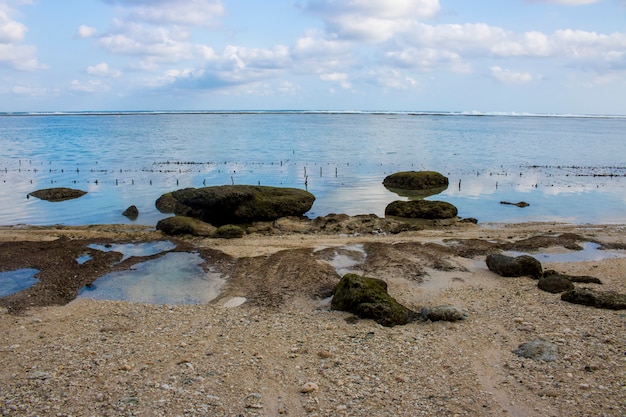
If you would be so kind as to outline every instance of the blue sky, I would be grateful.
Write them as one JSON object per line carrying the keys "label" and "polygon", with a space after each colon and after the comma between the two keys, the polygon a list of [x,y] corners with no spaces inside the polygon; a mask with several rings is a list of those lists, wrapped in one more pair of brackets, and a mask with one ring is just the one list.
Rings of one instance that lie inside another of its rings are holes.
{"label": "blue sky", "polygon": [[626,114],[626,0],[293,0],[0,0],[0,111],[163,110],[282,109],[460,111],[601,114]]}

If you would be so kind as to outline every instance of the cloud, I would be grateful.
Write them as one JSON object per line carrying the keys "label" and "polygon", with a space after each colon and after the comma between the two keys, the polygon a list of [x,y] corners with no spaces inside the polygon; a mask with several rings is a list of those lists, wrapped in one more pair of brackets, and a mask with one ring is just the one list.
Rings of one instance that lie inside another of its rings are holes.
{"label": "cloud", "polygon": [[47,68],[39,62],[36,56],[37,49],[33,46],[19,44],[25,39],[28,28],[23,24],[14,20],[10,17],[8,8],[0,2],[0,67],[6,67],[21,71],[32,71]]}
{"label": "cloud", "polygon": [[389,0],[385,1],[373,0],[349,0],[345,1],[327,0],[310,0],[304,6],[305,10],[320,17],[324,22],[328,33],[343,39],[376,43],[388,40],[398,33],[409,31],[416,21],[433,18],[440,12],[439,0]]}
{"label": "cloud", "polygon": [[422,71],[431,72],[436,70],[447,69],[459,73],[465,73],[469,72],[471,68],[469,64],[465,62],[458,53],[450,51],[432,48],[409,48],[399,51],[391,51],[385,54],[389,63],[397,67],[418,69]]}
{"label": "cloud", "polygon": [[8,43],[19,42],[23,40],[27,31],[27,27],[21,23],[11,19],[7,11],[3,9],[0,3],[0,43]]}
{"label": "cloud", "polygon": [[91,80],[85,83],[77,80],[72,80],[70,83],[69,90],[71,91],[85,93],[96,93],[109,91],[111,89],[110,85],[104,83],[100,80]]}
{"label": "cloud", "polygon": [[517,72],[506,69],[499,66],[492,66],[490,69],[491,75],[499,81],[506,84],[522,84],[530,82],[534,80],[533,76],[527,72]]}
{"label": "cloud", "polygon": [[321,80],[326,81],[337,83],[342,89],[350,89],[352,86],[348,79],[348,74],[344,73],[329,73],[325,74],[321,74],[320,77]]}
{"label": "cloud", "polygon": [[80,38],[89,38],[93,37],[96,33],[97,31],[95,27],[91,27],[86,25],[80,25],[77,32],[77,36]]}
{"label": "cloud", "polygon": [[103,0],[107,3],[123,7],[128,10],[128,20],[134,22],[142,22],[154,24],[168,24],[201,26],[211,26],[215,24],[215,18],[224,14],[224,8],[220,0]]}
{"label": "cloud", "polygon": [[569,6],[575,6],[593,4],[601,2],[603,0],[530,0],[530,2],[538,3],[542,3],[557,4]]}
{"label": "cloud", "polygon": [[96,76],[105,77],[110,77],[114,78],[119,77],[123,74],[117,70],[111,70],[107,63],[103,62],[93,66],[89,66],[86,70],[87,74]]}

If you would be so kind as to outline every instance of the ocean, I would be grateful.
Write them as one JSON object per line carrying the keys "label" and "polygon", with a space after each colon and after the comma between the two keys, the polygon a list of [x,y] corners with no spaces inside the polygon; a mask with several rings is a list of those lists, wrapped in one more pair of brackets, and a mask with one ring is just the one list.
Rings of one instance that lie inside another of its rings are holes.
{"label": "ocean", "polygon": [[[382,187],[383,178],[397,171],[435,170],[449,177],[449,189],[428,199],[448,201],[458,208],[460,217],[474,217],[480,222],[511,222],[626,223],[626,116],[594,116],[425,112],[226,111],[222,112],[91,112],[69,113],[0,113],[0,225],[68,225],[130,223],[153,225],[167,214],[157,212],[154,203],[161,194],[182,188],[230,184],[266,185],[306,189],[317,197],[308,216],[312,218],[332,213],[361,214],[373,213],[383,217],[386,204],[404,198]],[[31,191],[53,187],[71,187],[89,192],[79,199],[54,203],[26,197]],[[136,205],[141,215],[133,222],[120,214],[131,205]],[[499,203],[527,201],[525,209]]]}

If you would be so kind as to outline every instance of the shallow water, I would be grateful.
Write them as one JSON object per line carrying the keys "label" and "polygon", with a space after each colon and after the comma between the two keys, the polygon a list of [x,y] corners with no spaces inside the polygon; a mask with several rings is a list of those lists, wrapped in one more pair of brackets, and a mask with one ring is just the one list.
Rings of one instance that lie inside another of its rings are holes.
{"label": "shallow water", "polygon": [[529,255],[542,262],[551,263],[559,263],[593,261],[598,261],[606,259],[621,258],[626,257],[626,251],[622,250],[601,250],[599,244],[591,242],[583,242],[583,249],[579,251],[567,251],[556,253],[527,253],[512,251],[505,252],[506,255],[512,256]]}
{"label": "shallow water", "polygon": [[[153,203],[163,193],[186,187],[231,184],[255,184],[306,188],[317,197],[308,217],[337,213],[383,215],[386,204],[402,198],[382,187],[382,180],[391,173],[408,170],[437,170],[450,178],[450,187],[438,196],[429,197],[455,203],[461,217],[474,217],[483,222],[560,221],[574,223],[626,223],[626,143],[623,139],[626,118],[473,116],[436,114],[312,114],[299,112],[259,113],[143,114],[76,114],[60,116],[0,116],[0,224],[78,224],[133,223],[152,225],[167,215],[158,212]],[[75,200],[53,203],[25,197],[35,189],[61,186],[83,189],[89,194]],[[140,217],[133,222],[120,214],[131,204],[139,207]],[[499,205],[500,201],[517,202],[523,200],[531,205],[525,208]]]}
{"label": "shallow water", "polygon": [[33,276],[39,272],[37,269],[26,268],[17,270],[4,272],[0,272],[0,298],[26,289],[38,282],[38,279]]}
{"label": "shallow water", "polygon": [[170,252],[156,259],[134,265],[131,269],[119,272],[111,273],[97,279],[92,286],[81,289],[78,294],[78,298],[91,298],[101,300],[113,300],[160,304],[201,304],[210,302],[218,296],[224,280],[219,273],[205,272],[201,266],[204,260],[196,253]]}
{"label": "shallow water", "polygon": [[87,247],[105,252],[111,251],[121,253],[123,256],[120,262],[133,256],[138,256],[138,257],[155,255],[167,251],[174,249],[176,245],[169,241],[156,241],[152,242],[134,243],[117,244],[119,243],[102,245],[103,244],[91,244]]}

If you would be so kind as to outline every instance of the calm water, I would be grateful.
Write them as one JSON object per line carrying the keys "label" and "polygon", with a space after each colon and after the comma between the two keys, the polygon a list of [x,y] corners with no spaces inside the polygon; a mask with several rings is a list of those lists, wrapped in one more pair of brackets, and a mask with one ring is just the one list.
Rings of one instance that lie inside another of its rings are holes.
{"label": "calm water", "polygon": [[[576,223],[626,223],[626,118],[509,116],[475,116],[450,114],[366,113],[257,113],[144,113],[32,115],[0,115],[0,225],[25,224],[86,224],[133,223],[120,214],[130,205],[136,205],[141,213],[135,223],[153,225],[164,216],[155,209],[154,202],[162,194],[179,188],[229,184],[255,184],[306,188],[317,197],[309,216],[314,217],[334,212],[352,214],[373,213],[383,216],[386,204],[401,198],[385,189],[381,183],[385,176],[403,170],[436,170],[450,177],[450,187],[440,195],[429,198],[449,201],[457,206],[461,217],[476,217],[480,222],[561,221]],[[81,198],[54,204],[25,196],[36,189],[63,186],[89,191]],[[499,201],[523,201],[530,203],[529,207],[504,206]]]}

